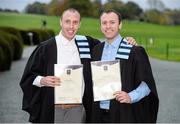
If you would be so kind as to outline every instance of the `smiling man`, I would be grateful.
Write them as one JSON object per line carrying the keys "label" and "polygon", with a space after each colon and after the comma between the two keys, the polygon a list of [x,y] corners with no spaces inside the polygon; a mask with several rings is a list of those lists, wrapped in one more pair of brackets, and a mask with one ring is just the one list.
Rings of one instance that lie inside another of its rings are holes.
{"label": "smiling man", "polygon": [[[39,44],[30,57],[28,61],[21,80],[20,85],[24,93],[23,98],[23,110],[27,111],[30,115],[30,122],[34,122],[37,123],[41,122],[46,123],[54,123],[52,122],[60,123],[64,122],[65,123],[80,122],[78,123],[85,122],[91,122],[91,116],[93,97],[92,86],[91,71],[90,67],[91,55],[91,49],[101,41],[99,41],[88,36],[76,35],[77,32],[80,27],[80,22],[81,18],[79,12],[76,10],[71,8],[64,11],[60,20],[61,31],[58,35],[46,41]],[[54,105],[54,87],[61,85],[61,79],[55,76],[54,75],[54,64],[61,64],[76,65],[83,64],[83,74],[85,87],[83,97],[83,104],[66,104]],[[129,41],[133,41],[132,39]]]}
{"label": "smiling man", "polygon": [[[58,35],[46,41],[39,44],[30,57],[28,61],[23,75],[20,84],[24,94],[23,99],[23,110],[27,111],[30,115],[29,121],[39,123],[39,122],[50,123],[54,122],[59,123],[66,122],[64,123],[81,122],[88,122],[90,121],[92,97],[92,90],[91,73],[89,67],[91,56],[91,51],[92,47],[96,45],[99,41],[86,36],[75,35],[80,27],[80,15],[78,11],[72,8],[64,11],[60,20],[61,31]],[[83,70],[85,86],[83,98],[83,104],[68,104],[54,105],[54,87],[61,85],[61,79],[55,76],[54,75],[54,64],[63,64],[76,65],[83,64]]]}
{"label": "smiling man", "polygon": [[104,101],[93,102],[93,112],[92,114],[93,118],[93,122],[104,123],[135,123],[140,122],[138,123],[143,123],[147,122],[152,123],[156,122],[159,102],[157,93],[154,79],[152,73],[151,68],[148,57],[143,47],[138,46],[134,46],[126,44],[126,40],[119,34],[119,30],[121,30],[122,25],[121,14],[114,10],[109,10],[102,12],[100,18],[101,30],[104,35],[106,39],[105,42],[102,42],[95,46],[92,51],[92,61],[107,61],[120,60],[120,67],[121,73],[120,71],[122,87],[121,91],[114,92],[114,99],[111,99]]}

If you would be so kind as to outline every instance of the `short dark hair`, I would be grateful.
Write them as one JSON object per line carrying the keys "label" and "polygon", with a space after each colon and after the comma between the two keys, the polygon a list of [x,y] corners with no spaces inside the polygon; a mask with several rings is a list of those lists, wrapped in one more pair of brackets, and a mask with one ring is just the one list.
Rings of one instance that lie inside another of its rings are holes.
{"label": "short dark hair", "polygon": [[61,20],[65,12],[69,11],[74,13],[77,12],[80,16],[80,22],[81,20],[81,16],[78,10],[77,10],[73,8],[69,8],[64,11],[63,12],[61,16]]}
{"label": "short dark hair", "polygon": [[119,25],[121,23],[122,19],[121,14],[117,11],[113,9],[108,9],[110,10],[105,10],[100,14],[100,18],[101,20],[101,16],[105,13],[108,13],[106,14],[111,13],[115,13],[118,17],[119,21]]}

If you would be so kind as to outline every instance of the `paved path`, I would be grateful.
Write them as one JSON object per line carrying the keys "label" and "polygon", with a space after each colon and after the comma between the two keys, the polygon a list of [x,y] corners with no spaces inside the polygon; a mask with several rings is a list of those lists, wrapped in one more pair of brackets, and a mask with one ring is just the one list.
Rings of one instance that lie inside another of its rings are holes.
{"label": "paved path", "polygon": [[27,123],[28,121],[28,114],[24,112],[21,110],[22,100],[22,92],[19,85],[19,82],[21,78],[25,65],[26,62],[31,53],[34,48],[35,47],[29,47],[25,48],[22,59],[19,61],[14,61],[11,67],[11,71],[1,72],[0,73],[0,123],[12,123],[10,122],[20,123],[18,122]]}
{"label": "paved path", "polygon": [[176,123],[180,122],[180,98],[180,63],[176,62],[172,62],[162,61],[155,59],[151,59],[151,63],[153,71],[153,73],[156,83],[160,101],[160,105],[158,117],[158,122],[167,123]]}
{"label": "paved path", "polygon": [[[158,122],[167,123],[171,123],[180,122],[180,106],[179,108],[180,102],[180,70],[180,63],[172,62],[161,61],[156,59],[150,59],[153,71],[154,76],[156,81],[158,92],[160,100],[160,106],[158,116]],[[18,123],[27,123],[28,121],[28,115],[27,113],[22,111],[21,108],[22,98],[22,94],[21,90],[19,86],[19,82],[23,72],[25,64],[30,54],[34,48],[35,47],[28,47],[26,48],[25,48],[23,56],[21,60],[13,62],[11,69],[11,71],[1,72],[0,73],[0,123],[9,123],[13,122]]]}

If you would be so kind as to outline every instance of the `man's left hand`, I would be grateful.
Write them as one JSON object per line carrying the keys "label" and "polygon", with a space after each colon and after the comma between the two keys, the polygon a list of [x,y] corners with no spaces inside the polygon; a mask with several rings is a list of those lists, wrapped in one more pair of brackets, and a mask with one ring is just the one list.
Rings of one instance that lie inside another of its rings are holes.
{"label": "man's left hand", "polygon": [[118,91],[113,94],[115,97],[115,99],[121,103],[131,103],[131,99],[129,95],[127,95],[129,94],[123,91]]}
{"label": "man's left hand", "polygon": [[126,37],[127,43],[131,45],[135,45],[136,47],[137,43],[136,40],[132,37]]}

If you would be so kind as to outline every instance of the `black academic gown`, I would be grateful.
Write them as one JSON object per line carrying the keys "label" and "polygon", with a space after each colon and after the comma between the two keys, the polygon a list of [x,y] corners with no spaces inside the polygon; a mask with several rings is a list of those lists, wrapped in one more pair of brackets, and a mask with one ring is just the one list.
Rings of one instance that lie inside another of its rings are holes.
{"label": "black academic gown", "polygon": [[[52,38],[47,41],[44,42],[37,46],[37,47],[33,52],[30,57],[25,68],[20,84],[21,87],[23,92],[23,98],[22,109],[28,112],[30,115],[29,121],[39,123],[37,122],[52,123],[54,122],[54,88],[50,87],[42,87],[40,88],[36,86],[32,85],[32,84],[34,80],[38,75],[45,76],[53,76],[54,74],[54,64],[57,64],[57,48],[55,40],[55,38]],[[90,62],[91,58],[83,58],[82,57],[81,62],[83,65],[83,70],[85,85],[85,89],[83,99],[83,104],[85,108],[87,117],[85,121],[90,122],[92,106],[92,102],[93,98],[92,94],[92,84],[91,77]],[[87,40],[89,44],[90,52],[92,48],[92,47],[96,45],[99,41],[87,36]],[[77,41],[76,43],[76,44],[78,48]]]}
{"label": "black academic gown", "polygon": [[[110,101],[110,118],[109,122],[142,122],[140,123],[147,122],[152,123],[156,122],[157,118],[158,109],[159,103],[157,92],[154,79],[153,77],[151,68],[149,60],[144,48],[143,48],[139,46],[133,46],[129,55],[129,59],[120,59],[121,78],[122,84],[122,91],[126,91],[128,93],[138,87],[141,82],[141,81],[145,81],[152,92],[147,96],[139,101],[139,102],[131,104],[121,103],[120,103],[114,99]],[[94,48],[92,52],[92,59],[93,61],[97,61],[101,60],[104,43],[100,43],[95,47]],[[101,122],[98,118],[100,114],[100,111],[99,102],[94,102],[93,105],[93,111],[92,116],[93,122]]]}

